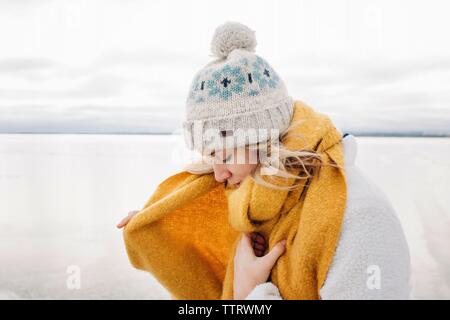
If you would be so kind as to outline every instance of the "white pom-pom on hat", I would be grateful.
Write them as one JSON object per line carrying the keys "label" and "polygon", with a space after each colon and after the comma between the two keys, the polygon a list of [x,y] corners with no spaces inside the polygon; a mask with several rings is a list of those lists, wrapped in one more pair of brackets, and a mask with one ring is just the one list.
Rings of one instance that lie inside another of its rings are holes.
{"label": "white pom-pom on hat", "polygon": [[255,35],[255,31],[243,24],[238,22],[227,22],[222,25],[218,26],[215,31],[211,44],[211,50],[214,55],[220,58],[225,58],[235,49],[243,49],[249,51],[254,51],[257,43]]}

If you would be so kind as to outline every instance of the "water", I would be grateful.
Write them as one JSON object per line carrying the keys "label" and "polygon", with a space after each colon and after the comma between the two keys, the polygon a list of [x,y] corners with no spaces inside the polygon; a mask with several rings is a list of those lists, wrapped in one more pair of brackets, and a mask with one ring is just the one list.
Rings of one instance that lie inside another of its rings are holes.
{"label": "water", "polygon": [[[183,143],[179,136],[110,135],[34,135],[0,135],[0,289],[0,299],[170,299],[169,294],[147,273],[133,269],[127,258],[122,239],[122,232],[114,227],[128,211],[141,208],[156,187],[165,177],[180,170],[183,160],[176,148]],[[357,165],[383,189],[397,211],[411,249],[415,298],[438,299],[450,298],[450,251],[446,248],[450,242],[450,138],[378,138],[357,138],[358,146]],[[72,275],[80,271],[79,289],[71,287]]]}

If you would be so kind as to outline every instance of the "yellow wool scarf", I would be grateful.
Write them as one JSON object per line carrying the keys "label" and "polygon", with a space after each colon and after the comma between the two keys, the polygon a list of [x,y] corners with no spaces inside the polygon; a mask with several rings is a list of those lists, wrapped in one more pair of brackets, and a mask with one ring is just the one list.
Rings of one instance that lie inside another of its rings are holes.
{"label": "yellow wool scarf", "polygon": [[[283,299],[320,299],[319,292],[326,278],[339,238],[347,198],[341,132],[335,128],[329,117],[319,113],[300,101],[294,101],[294,112],[291,122],[300,120],[300,125],[295,126],[284,142],[289,150],[313,150],[320,154],[324,165],[313,179],[301,180],[302,184],[294,190],[277,190],[257,184],[250,176],[243,180],[239,188],[233,189],[215,180],[213,173],[198,175],[183,171],[169,177],[160,184],[142,209],[124,228],[124,239],[128,256],[133,266],[151,273],[171,294],[173,299],[233,299],[233,265],[235,248],[243,232],[261,232],[268,243],[268,253],[279,240],[287,239],[286,249],[273,268],[269,280],[277,286]],[[291,178],[276,185],[289,185],[299,182]]]}

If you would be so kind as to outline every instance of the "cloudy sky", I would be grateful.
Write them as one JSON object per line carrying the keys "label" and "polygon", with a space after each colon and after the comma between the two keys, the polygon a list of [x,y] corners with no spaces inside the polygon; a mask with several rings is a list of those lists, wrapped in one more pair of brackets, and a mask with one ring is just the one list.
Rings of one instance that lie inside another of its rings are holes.
{"label": "cloudy sky", "polygon": [[132,0],[84,1],[70,0],[0,0],[0,132],[173,132],[180,128],[184,115],[184,103],[193,74],[210,61],[210,42],[215,28],[226,21],[240,21],[255,30],[258,44],[255,51],[267,60],[283,78],[291,95],[330,115],[343,130],[353,132],[401,132],[450,133],[450,42],[448,38],[450,4],[444,0],[413,1],[393,0],[364,1],[360,0],[271,1],[251,0],[204,1]]}

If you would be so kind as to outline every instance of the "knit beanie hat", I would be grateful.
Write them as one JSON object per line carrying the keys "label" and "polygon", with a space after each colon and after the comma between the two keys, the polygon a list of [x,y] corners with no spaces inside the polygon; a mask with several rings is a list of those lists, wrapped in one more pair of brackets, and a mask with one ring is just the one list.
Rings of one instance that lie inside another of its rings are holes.
{"label": "knit beanie hat", "polygon": [[184,138],[188,148],[207,155],[217,149],[238,147],[259,142],[264,142],[276,135],[277,139],[279,134],[289,126],[293,111],[293,99],[289,96],[283,81],[266,60],[254,53],[256,45],[255,31],[240,23],[234,22],[228,22],[216,28],[211,44],[211,51],[217,58],[206,65],[194,75],[186,102],[186,119],[183,123]]}

